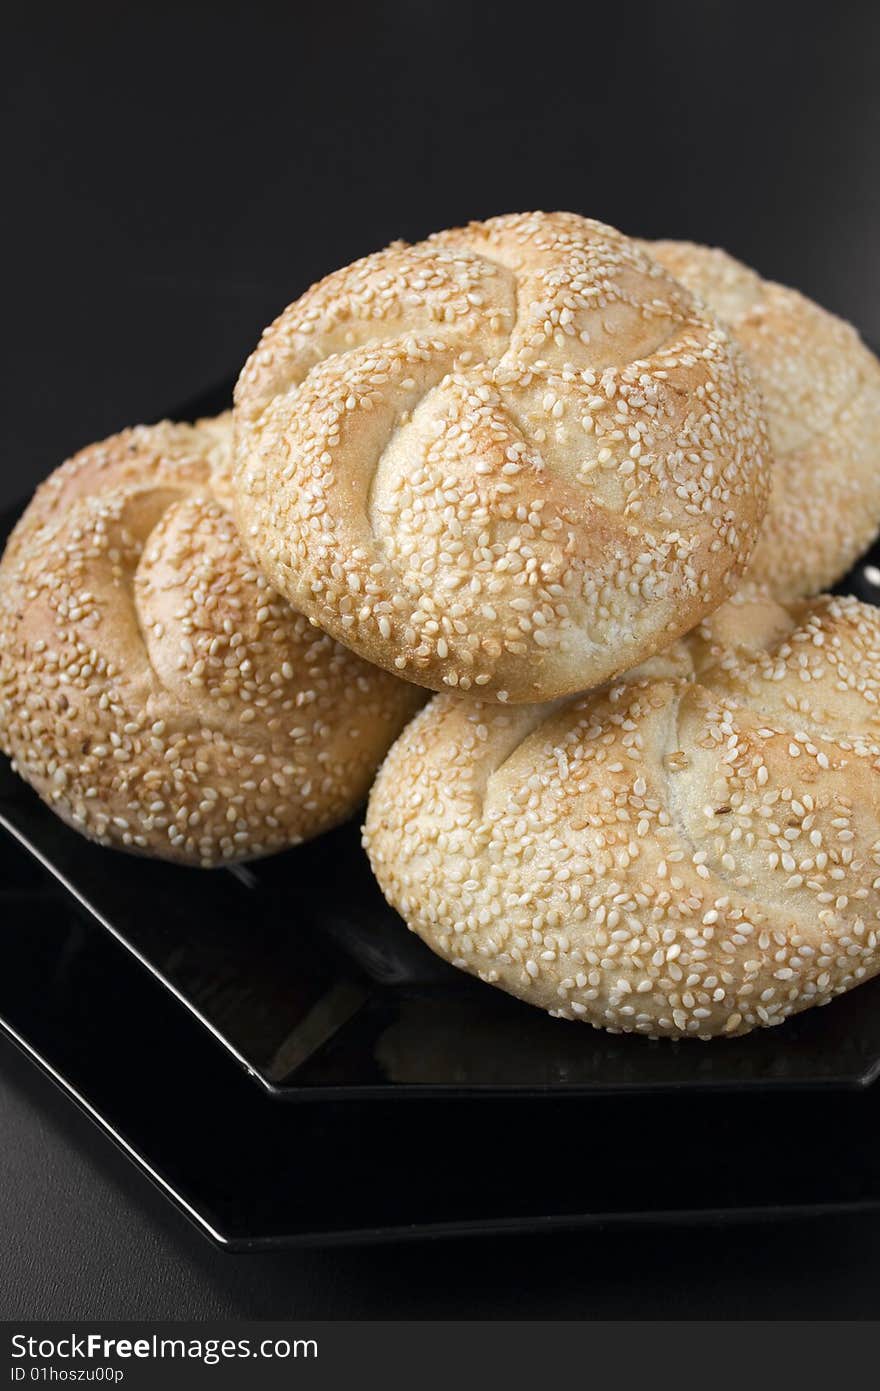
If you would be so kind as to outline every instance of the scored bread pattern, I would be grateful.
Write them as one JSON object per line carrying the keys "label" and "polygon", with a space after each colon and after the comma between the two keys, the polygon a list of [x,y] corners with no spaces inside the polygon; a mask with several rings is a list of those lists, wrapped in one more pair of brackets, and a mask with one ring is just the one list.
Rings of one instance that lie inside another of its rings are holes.
{"label": "scored bread pattern", "polygon": [[794,290],[765,280],[722,250],[684,242],[643,243],[647,251],[710,306],[730,328],[741,345],[764,402],[774,462],[771,496],[767,514],[747,571],[747,580],[784,599],[822,591],[837,582],[869,546],[880,523],[880,362],[861,341],[856,329]]}
{"label": "scored bread pattern", "polygon": [[244,536],[273,585],[326,630],[371,660],[422,684],[516,702],[561,694],[599,682],[664,646],[732,593],[753,545],[769,489],[764,423],[732,342],[690,295],[624,236],[601,224],[569,214],[508,216],[437,235],[414,247],[399,243],[324,279],[270,326],[242,373],[236,392],[238,514]]}
{"label": "scored bread pattern", "polygon": [[365,795],[378,760],[419,702],[417,691],[368,665],[315,628],[272,589],[244,551],[228,506],[232,460],[231,416],[197,424],[139,427],[82,451],[43,483],[10,540],[0,571],[0,723],[3,745],[19,771],[66,821],[100,842],[203,865],[262,856],[315,834],[347,816]]}
{"label": "scored bread pattern", "polygon": [[387,899],[434,950],[458,966],[559,1016],[615,1031],[674,1037],[732,1035],[775,1024],[807,1006],[825,1003],[880,970],[880,613],[852,598],[832,598],[782,605],[737,596],[669,652],[596,693],[518,710],[438,696],[410,725],[390,752],[374,786],[365,829],[365,846]]}

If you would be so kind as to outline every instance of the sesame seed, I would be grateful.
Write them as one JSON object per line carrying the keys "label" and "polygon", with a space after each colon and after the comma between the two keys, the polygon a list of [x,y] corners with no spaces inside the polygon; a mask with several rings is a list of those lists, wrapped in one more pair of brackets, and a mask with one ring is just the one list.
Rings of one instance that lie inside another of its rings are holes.
{"label": "sesame seed", "polygon": [[[0,567],[0,647],[0,702],[6,711],[2,739],[19,772],[78,830],[103,844],[205,866],[267,854],[299,843],[352,814],[390,743],[420,702],[420,693],[339,646],[271,591],[244,550],[229,507],[234,466],[230,415],[194,425],[140,426],[80,451],[42,484],[11,537]],[[292,732],[289,711],[302,709],[302,723]]]}
{"label": "sesame seed", "polygon": [[[763,416],[732,344],[693,296],[615,229],[571,213],[505,216],[436,234],[418,245],[395,244],[328,276],[279,315],[245,366],[236,389],[236,502],[251,549],[272,586],[325,630],[367,659],[429,688],[471,691],[516,704],[575,692],[639,662],[691,627],[728,595],[746,565],[769,493],[769,460]],[[663,516],[645,526],[655,490],[664,498]],[[604,325],[622,316],[626,325],[609,334]],[[686,439],[680,439],[682,402],[687,408]]]}
{"label": "sesame seed", "polygon": [[[370,799],[363,841],[386,897],[434,950],[462,968],[561,1017],[620,1032],[703,1039],[769,1027],[880,972],[880,835],[873,812],[880,772],[877,702],[880,697],[880,611],[851,598],[828,596],[788,606],[740,593],[653,666],[633,670],[610,685],[542,705],[504,705],[441,694],[402,734],[384,762]],[[803,701],[800,656],[822,635],[822,666]],[[669,761],[670,730],[689,750],[683,766]],[[808,749],[821,743],[834,755],[825,771]]]}
{"label": "sesame seed", "polygon": [[[783,600],[826,590],[848,571],[874,538],[880,519],[880,475],[875,466],[880,436],[880,365],[849,325],[796,292],[765,280],[723,251],[681,242],[646,243],[647,251],[708,303],[739,341],[755,381],[764,398],[776,480],[762,530],[750,562],[749,578]],[[860,571],[868,585],[880,584],[880,569],[870,564]],[[802,679],[811,679],[810,662],[802,668]],[[824,646],[821,634],[809,645]],[[808,391],[794,388],[795,383],[808,384]]]}

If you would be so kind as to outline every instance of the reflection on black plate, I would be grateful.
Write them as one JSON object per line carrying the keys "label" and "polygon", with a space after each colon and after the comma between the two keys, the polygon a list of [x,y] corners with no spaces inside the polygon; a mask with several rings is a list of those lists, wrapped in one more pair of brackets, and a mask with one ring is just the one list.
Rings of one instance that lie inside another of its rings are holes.
{"label": "reflection on black plate", "polygon": [[776,1029],[756,1031],[742,1039],[677,1043],[614,1035],[553,1018],[466,976],[435,957],[386,905],[371,875],[355,821],[305,846],[260,863],[210,873],[140,859],[92,845],[64,826],[4,763],[0,769],[0,824],[26,853],[39,860],[79,911],[116,935],[271,1093],[296,1102],[329,1091],[340,1100],[379,1094],[389,1099],[416,1089],[581,1091],[780,1088],[865,1085],[880,1071],[880,979],[821,1009],[808,1011]]}
{"label": "reflection on black plate", "polygon": [[[398,1091],[337,1101],[311,1090],[300,1106],[284,1105],[250,1078],[195,1018],[109,933],[52,887],[10,840],[0,837],[5,959],[0,978],[0,1022],[74,1096],[209,1236],[234,1248],[351,1239],[497,1230],[538,1230],[591,1223],[859,1209],[880,1205],[880,1110],[874,1090],[675,1092],[579,1095],[519,1091],[486,1099],[449,1091],[431,1098]],[[408,1055],[406,1007],[382,1044],[400,1062]]]}
{"label": "reflection on black plate", "polygon": [[[430,953],[383,902],[352,824],[264,863],[208,873],[150,862],[96,847],[63,826],[2,761],[0,780],[0,840],[5,956],[0,982],[0,1024],[53,1074],[213,1236],[236,1245],[371,1233],[584,1221],[629,1216],[874,1203],[880,1196],[874,1161],[880,1138],[880,1098],[863,1088],[880,1072],[880,980],[772,1030],[711,1044],[656,1042],[610,1035],[546,1016],[455,971]],[[876,602],[880,573],[861,565],[844,587]],[[206,399],[177,417],[221,409],[222,399]]]}

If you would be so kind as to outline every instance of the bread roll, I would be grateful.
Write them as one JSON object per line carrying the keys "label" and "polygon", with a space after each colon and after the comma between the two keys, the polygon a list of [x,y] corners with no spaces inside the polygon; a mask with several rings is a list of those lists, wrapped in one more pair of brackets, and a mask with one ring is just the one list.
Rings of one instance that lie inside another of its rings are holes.
{"label": "bread roll", "polygon": [[0,738],[16,769],[66,822],[100,843],[202,866],[265,855],[315,835],[349,815],[366,794],[376,766],[423,693],[366,664],[322,633],[275,594],[245,554],[227,506],[232,462],[230,415],[214,421],[135,428],[81,451],[43,483],[10,539],[0,567]]}
{"label": "bread roll", "polygon": [[783,599],[817,592],[834,584],[869,546],[880,526],[880,364],[851,326],[795,291],[767,281],[723,251],[678,241],[644,243],[648,250],[725,320],[743,348],[764,401],[775,462],[769,511],[748,569],[748,578]]}
{"label": "bread roll", "polygon": [[729,337],[683,288],[618,231],[577,215],[536,213],[503,217],[442,233],[414,246],[398,243],[327,277],[286,310],[264,334],[236,389],[238,515],[245,539],[274,586],[320,626],[366,658],[423,685],[516,702],[547,698],[591,686],[660,650],[719,604],[735,588],[764,513],[769,483],[764,423]]}
{"label": "bread roll", "polygon": [[365,846],[386,898],[434,951],[455,965],[556,1015],[616,1031],[677,1038],[743,1034],[830,999],[877,973],[880,908],[880,612],[851,598],[824,597],[786,604],[738,596],[667,653],[603,689],[572,699],[517,709],[440,695],[420,713],[392,748],[373,788],[365,828]]}

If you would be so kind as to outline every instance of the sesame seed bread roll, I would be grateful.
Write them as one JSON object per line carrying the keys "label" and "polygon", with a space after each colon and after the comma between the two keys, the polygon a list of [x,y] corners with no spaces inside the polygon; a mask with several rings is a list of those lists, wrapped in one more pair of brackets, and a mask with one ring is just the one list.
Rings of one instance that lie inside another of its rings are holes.
{"label": "sesame seed bread roll", "polygon": [[385,897],[432,949],[455,965],[557,1016],[612,1030],[676,1038],[743,1034],[830,999],[877,973],[880,891],[880,612],[854,599],[827,596],[788,604],[738,595],[671,650],[605,688],[571,699],[519,708],[438,696],[419,714],[392,748],[373,787],[365,828],[365,846]]}
{"label": "sesame seed bread roll", "polygon": [[769,510],[748,568],[748,579],[782,599],[811,594],[831,586],[846,573],[873,540],[880,525],[880,363],[860,339],[854,328],[792,289],[767,281],[723,251],[683,242],[644,243],[646,249],[725,321],[743,348],[755,382],[763,396],[774,462]]}
{"label": "sesame seed bread roll", "polygon": [[315,835],[347,817],[365,796],[378,763],[424,693],[367,664],[317,630],[273,591],[244,551],[228,505],[232,467],[231,415],[212,421],[137,427],[80,451],[42,484],[11,537],[0,567],[0,742],[19,773],[68,824],[102,844],[202,866],[266,855]]}
{"label": "sesame seed bread roll", "polygon": [[296,301],[270,326],[241,374],[236,391],[238,518],[247,543],[274,586],[325,630],[371,661],[424,685],[513,703],[548,698],[593,686],[665,647],[731,594],[751,552],[768,495],[767,442],[760,409],[731,338],[693,297],[630,240],[610,227],[571,213],[503,216],[383,250],[329,276]]}

